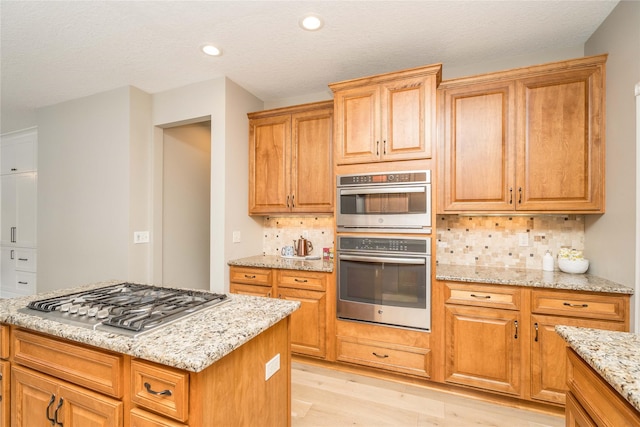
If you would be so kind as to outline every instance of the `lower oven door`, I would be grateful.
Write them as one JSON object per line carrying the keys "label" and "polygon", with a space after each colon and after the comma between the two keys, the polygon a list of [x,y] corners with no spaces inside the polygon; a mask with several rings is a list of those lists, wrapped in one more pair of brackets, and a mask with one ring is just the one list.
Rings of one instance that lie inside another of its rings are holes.
{"label": "lower oven door", "polygon": [[337,317],[341,319],[354,320],[397,326],[430,330],[431,319],[430,312],[430,255],[396,257],[392,256],[371,256],[364,254],[346,253],[338,253],[337,260],[338,275]]}

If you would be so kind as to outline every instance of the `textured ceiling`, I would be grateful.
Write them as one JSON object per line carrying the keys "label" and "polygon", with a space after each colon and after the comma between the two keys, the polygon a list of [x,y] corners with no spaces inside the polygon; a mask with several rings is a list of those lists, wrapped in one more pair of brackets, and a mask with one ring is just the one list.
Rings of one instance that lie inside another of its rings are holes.
{"label": "textured ceiling", "polygon": [[[531,1],[521,0],[499,1],[204,1],[14,1],[0,0],[1,29],[1,125],[6,130],[11,121],[40,107],[132,84],[150,94],[225,75],[261,99],[268,101],[328,91],[327,83],[438,62],[448,65],[467,64],[538,51],[582,46],[619,1]],[[309,11],[321,15],[325,21],[325,27],[319,32],[304,32],[298,26],[298,20]],[[223,56],[216,58],[207,57],[198,50],[204,43],[213,43],[223,49]]]}

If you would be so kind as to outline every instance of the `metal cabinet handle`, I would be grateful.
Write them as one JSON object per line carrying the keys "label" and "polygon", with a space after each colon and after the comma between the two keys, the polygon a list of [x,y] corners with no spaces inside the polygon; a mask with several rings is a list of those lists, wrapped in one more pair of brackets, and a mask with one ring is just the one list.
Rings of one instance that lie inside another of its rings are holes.
{"label": "metal cabinet handle", "polygon": [[250,279],[254,279],[257,277],[254,275],[249,275],[245,274],[244,277]]}
{"label": "metal cabinet handle", "polygon": [[286,202],[286,206],[287,208],[291,207],[289,205],[289,200],[290,196],[288,194],[287,197]]}
{"label": "metal cabinet handle", "polygon": [[566,306],[574,308],[587,308],[588,306],[588,304],[573,304],[568,302],[564,302],[563,305]]}
{"label": "metal cabinet handle", "polygon": [[13,172],[17,171],[17,168],[11,168],[12,173]]}
{"label": "metal cabinet handle", "polygon": [[16,243],[16,241],[17,227],[13,226],[15,227],[11,227],[10,232],[10,239],[11,243]]}
{"label": "metal cabinet handle", "polygon": [[24,285],[28,284],[28,282],[22,281],[18,281],[18,284]]}
{"label": "metal cabinet handle", "polygon": [[385,155],[387,154],[386,149],[386,140],[384,140],[383,143],[383,154]]}
{"label": "metal cabinet handle", "polygon": [[522,204],[522,187],[519,187],[518,192],[519,190],[519,197],[518,204]]}
{"label": "metal cabinet handle", "polygon": [[509,189],[509,204],[512,204],[513,202],[513,189],[511,186]]}
{"label": "metal cabinet handle", "polygon": [[55,419],[49,416],[50,411],[51,407],[55,401],[56,396],[53,394],[52,393],[51,398],[46,408],[46,416],[47,420],[49,420],[52,426],[55,425]]}
{"label": "metal cabinet handle", "polygon": [[270,290],[267,294],[267,297],[271,297],[271,292]]}
{"label": "metal cabinet handle", "polygon": [[305,283],[309,281],[306,279],[301,279],[295,278],[294,280],[297,282],[301,283]]}
{"label": "metal cabinet handle", "polygon": [[292,206],[290,207],[295,208],[295,195],[291,195]]}
{"label": "metal cabinet handle", "polygon": [[10,253],[10,259],[13,260],[15,259],[15,250],[11,250]]}
{"label": "metal cabinet handle", "polygon": [[145,382],[144,385],[145,388],[147,392],[148,392],[155,395],[166,396],[171,396],[172,394],[171,390],[168,389],[158,392],[151,389],[151,385],[147,382]]}
{"label": "metal cabinet handle", "polygon": [[24,262],[28,261],[28,258],[18,258],[18,261],[26,261]]}
{"label": "metal cabinet handle", "polygon": [[518,339],[518,321],[516,320],[514,321],[515,327],[515,332],[514,339]]}
{"label": "metal cabinet handle", "polygon": [[537,322],[535,323],[534,324],[535,332],[535,336],[534,341],[537,342],[539,341],[539,327]]}
{"label": "metal cabinet handle", "polygon": [[379,141],[376,141],[376,154],[378,157],[379,153]]}
{"label": "metal cabinet handle", "polygon": [[479,299],[489,299],[492,297],[489,295],[482,295],[470,294],[471,297]]}
{"label": "metal cabinet handle", "polygon": [[58,413],[62,406],[64,402],[62,397],[61,397],[54,413],[54,420],[56,424],[62,427],[63,427],[63,423],[58,420]]}
{"label": "metal cabinet handle", "polygon": [[383,358],[388,358],[389,356],[387,354],[381,355],[375,352],[372,352],[372,354],[378,358],[385,359]]}

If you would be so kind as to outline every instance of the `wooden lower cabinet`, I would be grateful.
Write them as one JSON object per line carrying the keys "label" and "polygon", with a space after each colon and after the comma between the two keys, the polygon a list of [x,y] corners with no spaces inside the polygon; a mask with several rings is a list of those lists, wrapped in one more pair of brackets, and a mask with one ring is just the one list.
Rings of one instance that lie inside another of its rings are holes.
{"label": "wooden lower cabinet", "polygon": [[12,371],[12,426],[22,426],[27,427],[41,425],[54,422],[59,425],[83,427],[116,427],[124,425],[123,416],[123,402],[114,399],[89,390],[66,383],[54,378],[20,366],[13,366]]}
{"label": "wooden lower cabinet", "polygon": [[187,425],[173,421],[138,408],[132,408],[129,414],[129,426],[132,427],[188,427]]}
{"label": "wooden lower cabinet", "polygon": [[445,340],[445,381],[519,396],[521,392],[520,374],[521,370],[522,340],[519,335],[521,322],[519,312],[491,308],[448,305],[445,308],[445,328],[447,332]]}
{"label": "wooden lower cabinet", "polygon": [[444,382],[496,392],[532,401],[560,405],[565,405],[567,363],[564,355],[568,345],[555,331],[555,325],[563,325],[619,331],[629,331],[629,295],[547,289],[534,289],[525,287],[437,281],[435,285],[442,294],[444,301],[444,335],[441,339],[444,344]]}
{"label": "wooden lower cabinet", "polygon": [[571,393],[567,393],[566,396],[565,417],[566,421],[566,427],[597,427],[597,425],[591,418],[585,410]]}
{"label": "wooden lower cabinet", "polygon": [[336,360],[375,368],[427,378],[431,376],[432,365],[430,346],[430,334],[425,332],[350,321],[338,321],[336,325]]}
{"label": "wooden lower cabinet", "polygon": [[230,270],[230,293],[267,297],[271,297],[299,301],[301,304],[300,308],[291,315],[291,352],[325,359],[327,355],[327,321],[329,314],[328,297],[331,288],[328,284],[332,274],[323,272],[277,269],[240,267],[232,266]]}

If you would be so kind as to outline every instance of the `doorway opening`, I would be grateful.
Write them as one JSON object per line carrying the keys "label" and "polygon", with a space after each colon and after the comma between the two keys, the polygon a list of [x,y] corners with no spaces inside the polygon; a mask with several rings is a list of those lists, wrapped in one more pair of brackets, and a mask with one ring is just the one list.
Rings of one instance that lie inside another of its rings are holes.
{"label": "doorway opening", "polygon": [[211,172],[211,120],[197,122],[163,128],[161,154],[161,177],[156,175],[161,182],[161,205],[156,205],[161,211],[161,215],[154,216],[161,221],[161,226],[155,229],[160,231],[161,271],[155,270],[161,277],[161,283],[166,286],[185,288],[210,289],[210,226]]}

